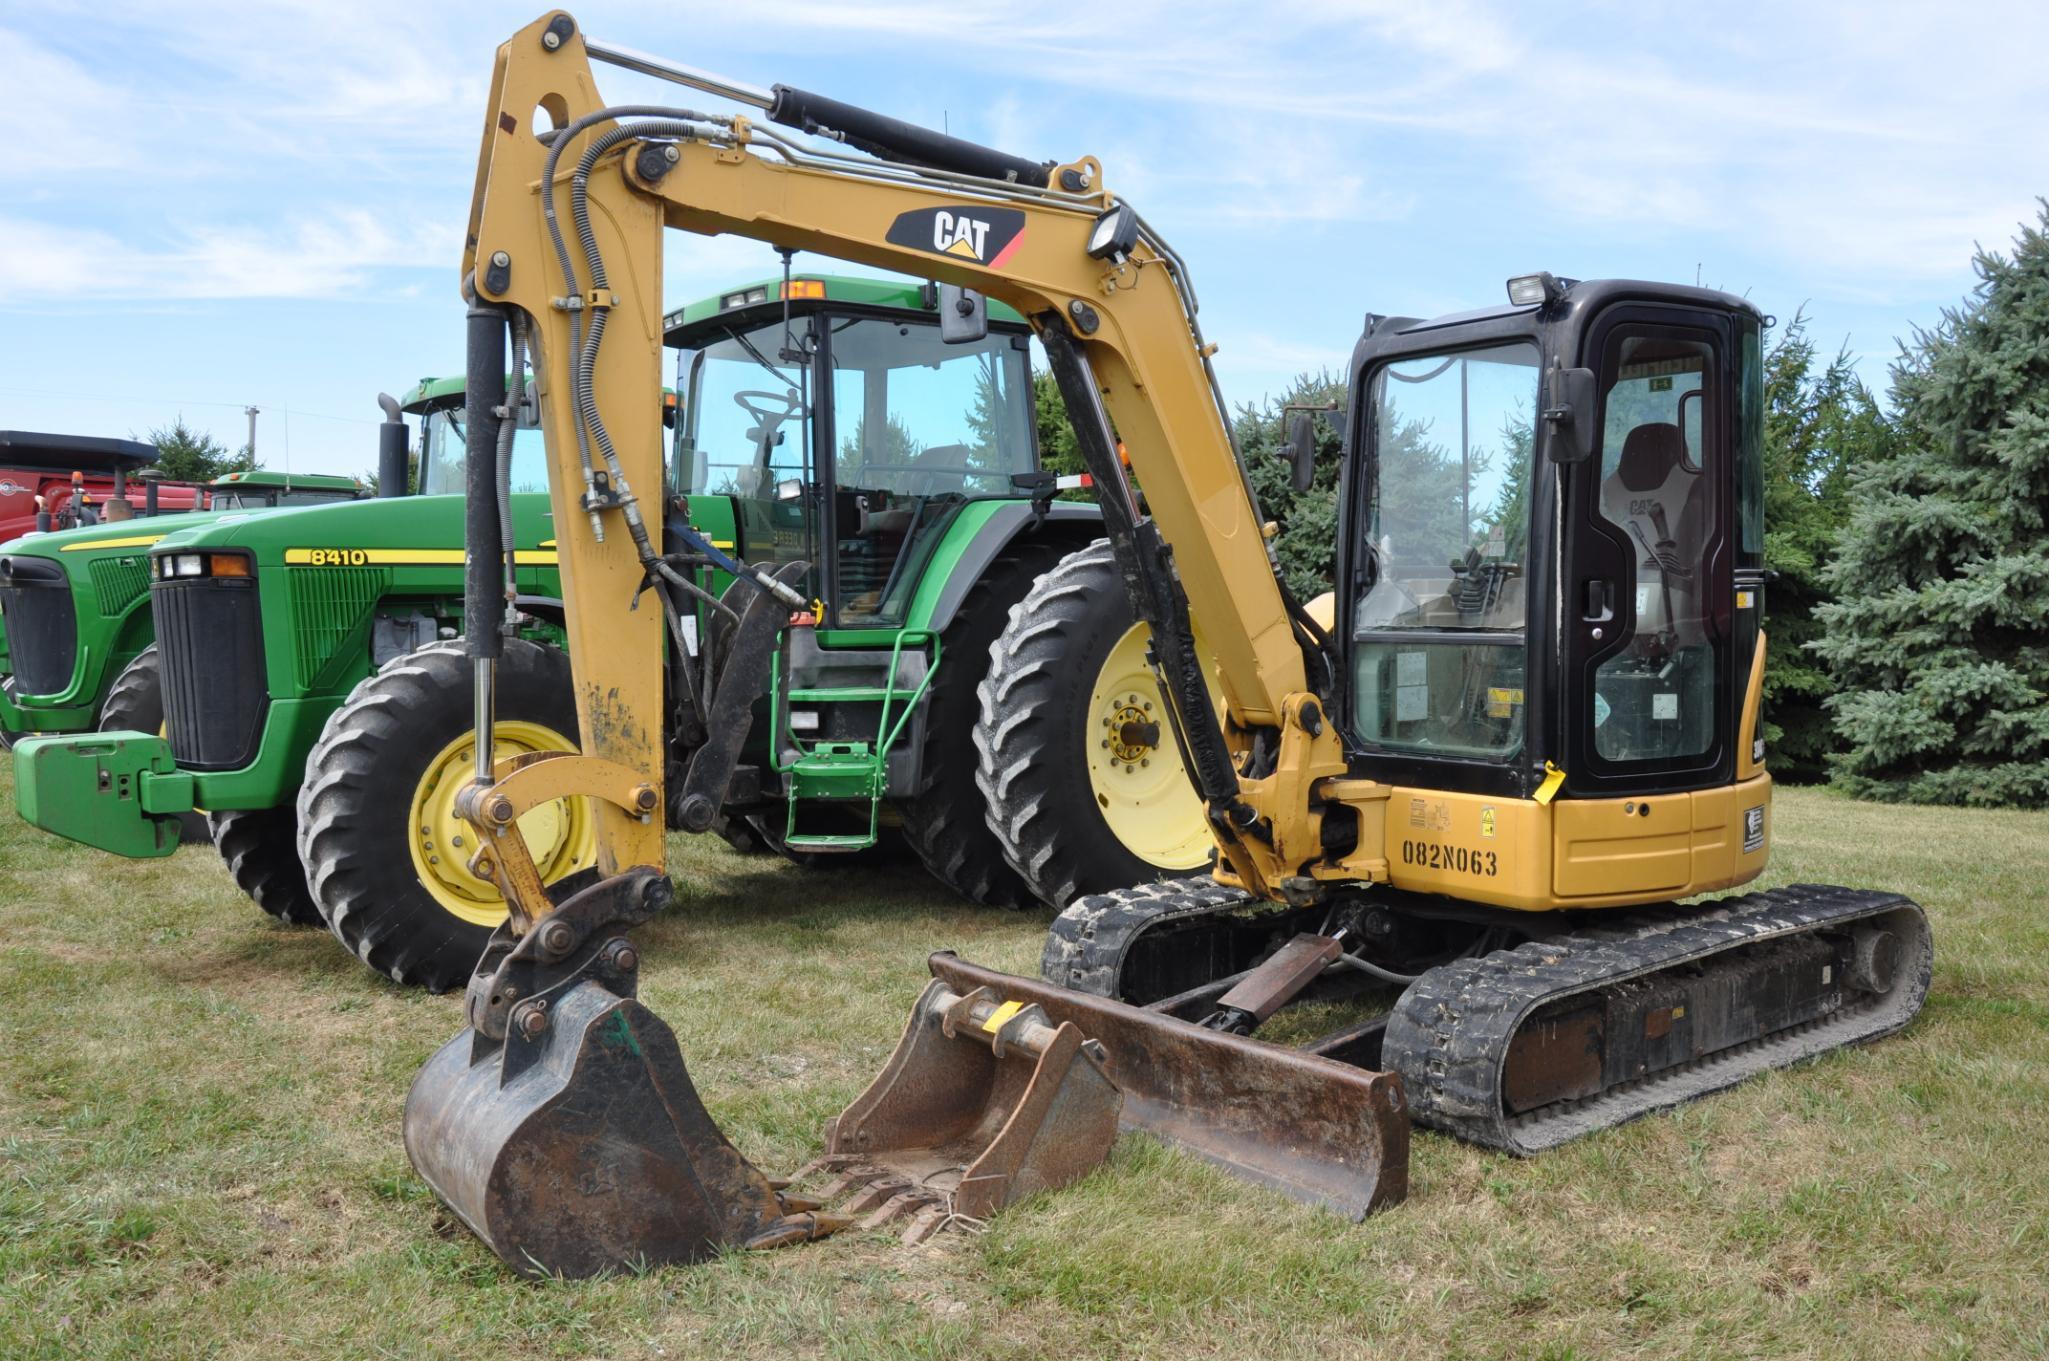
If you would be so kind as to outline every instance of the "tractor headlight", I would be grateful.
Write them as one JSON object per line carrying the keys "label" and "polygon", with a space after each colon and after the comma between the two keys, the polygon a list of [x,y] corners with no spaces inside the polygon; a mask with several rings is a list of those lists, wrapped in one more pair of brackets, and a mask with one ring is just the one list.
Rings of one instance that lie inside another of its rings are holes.
{"label": "tractor headlight", "polygon": [[175,577],[195,577],[205,574],[205,558],[199,554],[177,554],[170,559],[170,574]]}

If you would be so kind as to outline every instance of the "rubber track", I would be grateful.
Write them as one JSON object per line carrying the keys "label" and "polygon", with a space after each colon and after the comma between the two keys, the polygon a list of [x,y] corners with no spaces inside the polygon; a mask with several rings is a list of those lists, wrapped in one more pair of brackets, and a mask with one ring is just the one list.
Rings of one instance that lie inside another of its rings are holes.
{"label": "rubber track", "polygon": [[1117,999],[1124,961],[1132,943],[1148,929],[1177,919],[1268,908],[1280,913],[1287,910],[1283,904],[1264,904],[1245,891],[1224,886],[1206,874],[1139,885],[1077,899],[1053,920],[1042,954],[1041,975],[1045,980],[1074,990]]}
{"label": "rubber track", "polygon": [[[1398,999],[1385,1031],[1382,1066],[1402,1075],[1413,1120],[1467,1140],[1525,1156],[1731,1086],[1762,1072],[1893,1033],[1917,1015],[1930,985],[1933,951],[1925,916],[1915,903],[1897,894],[1818,885],[1796,885],[1778,890],[1629,916],[1608,927],[1587,929],[1440,966],[1426,973]],[[1903,934],[1898,982],[1890,994],[1587,1098],[1509,1117],[1500,1092],[1508,1044],[1525,1019],[1547,1002],[1697,961],[1734,947],[1876,916],[1904,917],[1915,928]],[[1055,919],[1043,950],[1041,972],[1048,981],[1095,995],[1118,998],[1123,964],[1132,944],[1148,930],[1181,918],[1282,908],[1199,876],[1084,897]]]}
{"label": "rubber track", "polygon": [[[1647,916],[1638,914],[1614,929],[1582,931],[1434,968],[1403,993],[1390,1017],[1383,1046],[1383,1065],[1401,1074],[1415,1121],[1481,1144],[1524,1156],[1733,1085],[1755,1074],[1898,1031],[1917,1013],[1929,987],[1933,950],[1920,907],[1898,894],[1818,885],[1796,885]],[[1898,982],[1889,995],[1589,1097],[1510,1117],[1504,1111],[1500,1084],[1508,1045],[1523,1021],[1544,1003],[1694,962],[1745,944],[1892,913],[1905,915],[1919,930],[1903,938]]]}

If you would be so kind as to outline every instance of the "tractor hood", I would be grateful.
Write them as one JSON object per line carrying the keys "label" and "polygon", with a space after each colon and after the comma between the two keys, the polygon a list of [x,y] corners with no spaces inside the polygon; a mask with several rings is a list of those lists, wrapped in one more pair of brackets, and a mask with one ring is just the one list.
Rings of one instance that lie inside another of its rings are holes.
{"label": "tractor hood", "polygon": [[183,512],[21,536],[0,546],[0,557],[45,557],[68,563],[96,557],[107,551],[142,551],[169,535],[236,516],[222,512]]}
{"label": "tractor hood", "polygon": [[[461,562],[463,497],[457,495],[383,498],[269,511],[236,519],[231,517],[191,527],[157,545],[153,553],[201,549],[239,549],[252,553],[258,565],[314,562],[317,566],[329,562],[327,554],[336,550],[366,551],[391,562],[390,554],[405,553],[425,561],[429,555]],[[512,498],[516,537],[528,548],[541,538],[552,538],[546,494],[515,494]]]}

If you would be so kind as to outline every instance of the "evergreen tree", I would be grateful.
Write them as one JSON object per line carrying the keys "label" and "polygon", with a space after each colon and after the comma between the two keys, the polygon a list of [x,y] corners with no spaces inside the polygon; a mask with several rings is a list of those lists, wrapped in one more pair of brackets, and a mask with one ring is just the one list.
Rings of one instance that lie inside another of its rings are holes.
{"label": "evergreen tree", "polygon": [[1040,371],[1033,374],[1034,415],[1042,468],[1060,475],[1076,475],[1086,470],[1056,382],[1049,372]]}
{"label": "evergreen tree", "polygon": [[1314,478],[1308,491],[1296,494],[1290,482],[1292,471],[1286,457],[1291,413],[1288,404],[1318,406],[1336,403],[1336,414],[1347,410],[1347,385],[1326,372],[1299,375],[1277,401],[1271,400],[1261,408],[1242,404],[1234,421],[1235,433],[1262,515],[1280,525],[1276,546],[1285,582],[1298,599],[1306,601],[1332,588],[1337,540],[1337,488],[1341,451],[1341,428],[1329,415],[1314,415]]}
{"label": "evergreen tree", "polygon": [[1832,667],[1841,689],[1828,703],[1848,749],[1836,760],[1840,783],[1855,794],[1894,800],[2037,805],[2049,803],[2049,389],[2049,201],[2035,224],[2024,227],[2009,258],[1980,249],[1974,262],[1980,285],[1932,330],[1918,333],[1893,369],[1893,399],[1903,428],[1901,449],[1859,471],[1851,487],[1849,524],[1825,577],[1837,600],[1818,609],[1824,632],[1815,649]]}
{"label": "evergreen tree", "polygon": [[189,482],[207,482],[227,472],[247,470],[257,466],[246,450],[232,451],[207,432],[187,427],[180,414],[171,427],[153,429],[146,440],[157,447],[159,454],[156,469],[167,479]]}
{"label": "evergreen tree", "polygon": [[1834,690],[1834,680],[1810,646],[1822,633],[1815,609],[1832,598],[1823,575],[1848,516],[1850,475],[1856,466],[1889,456],[1895,428],[1855,372],[1852,358],[1844,351],[1816,374],[1816,351],[1803,314],[1796,314],[1765,356],[1764,488],[1767,566],[1779,574],[1765,592],[1769,649],[1764,689],[1764,732],[1775,778],[1798,783],[1827,779],[1829,754],[1840,746],[1824,702]]}

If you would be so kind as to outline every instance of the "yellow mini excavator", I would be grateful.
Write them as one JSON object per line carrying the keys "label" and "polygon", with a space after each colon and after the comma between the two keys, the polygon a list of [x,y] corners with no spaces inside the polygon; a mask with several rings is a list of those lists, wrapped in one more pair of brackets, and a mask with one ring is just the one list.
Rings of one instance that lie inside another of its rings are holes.
{"label": "yellow mini excavator", "polygon": [[[573,1273],[807,1238],[849,1222],[747,1164],[703,1111],[669,1031],[633,999],[638,958],[626,932],[663,903],[661,648],[685,649],[705,732],[743,725],[777,634],[803,625],[803,563],[770,573],[727,558],[657,504],[663,230],[730,234],[938,280],[941,337],[977,335],[981,297],[1002,299],[1035,326],[1089,464],[1121,580],[1150,635],[1169,730],[1203,799],[1218,854],[1213,874],[1078,900],[1053,923],[1040,980],[996,974],[942,953],[896,1057],[828,1133],[825,1165],[867,1205],[975,1216],[1085,1171],[1118,1125],[1147,1130],[1283,1192],[1358,1216],[1404,1195],[1410,1118],[1523,1154],[1908,1023],[1926,995],[1933,947],[1921,909],[1895,894],[1810,886],[1680,905],[1755,878],[1769,849],[1770,782],[1762,761],[1761,316],[1740,298],[1693,288],[1534,276],[1510,281],[1508,305],[1428,322],[1372,316],[1351,360],[1335,608],[1310,611],[1285,591],[1214,380],[1186,266],[1087,159],[1042,165],[782,85],[763,90],[593,40],[558,11],[518,32],[497,53],[462,272],[470,310],[470,649],[475,661],[479,769],[459,808],[480,835],[473,870],[501,886],[511,911],[469,984],[468,1025],[415,1079],[404,1130],[414,1164],[469,1225],[516,1267]],[[492,432],[529,394],[492,395],[529,347],[547,444],[583,750],[494,761],[488,740],[494,651],[504,610]],[[518,832],[523,811],[573,793],[600,807],[594,878],[542,889]],[[1388,1013],[1285,1047],[1254,1034],[1291,1003],[1363,988],[1399,988]],[[752,108],[746,115],[602,101],[593,60]],[[1010,636],[985,689],[985,721],[997,721],[1033,655],[1030,636]],[[691,762],[690,785],[718,796],[731,743],[709,743]],[[831,344],[793,338],[785,361],[830,384]],[[737,578],[722,597],[702,588],[711,565]],[[1296,477],[1308,475],[1308,429],[1297,427]]]}

